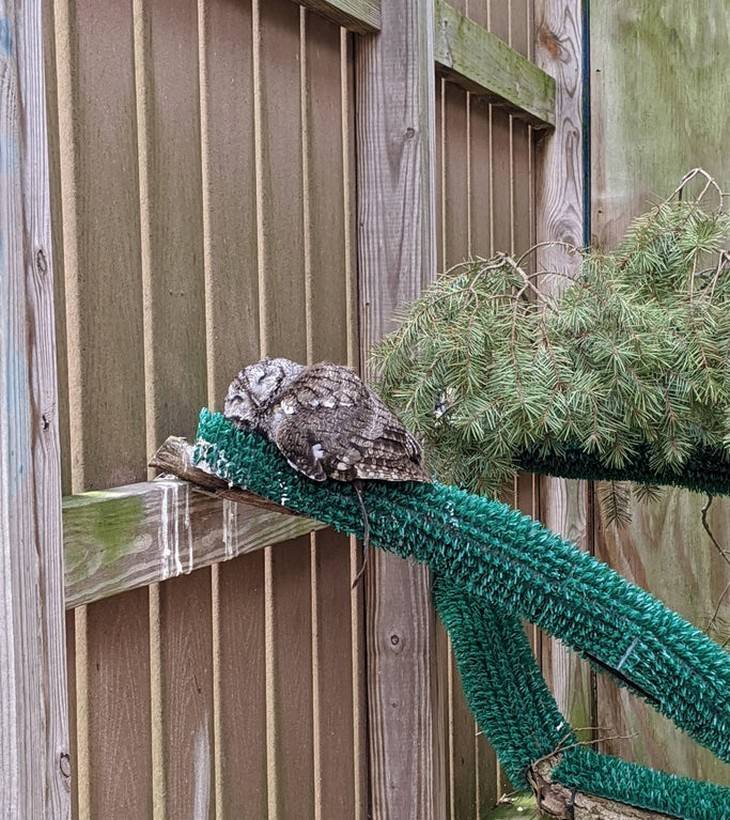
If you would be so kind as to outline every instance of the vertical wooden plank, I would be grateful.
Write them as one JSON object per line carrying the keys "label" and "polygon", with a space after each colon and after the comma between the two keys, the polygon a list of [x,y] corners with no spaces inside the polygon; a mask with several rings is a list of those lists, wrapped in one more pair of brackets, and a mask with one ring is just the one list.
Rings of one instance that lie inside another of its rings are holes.
{"label": "vertical wooden plank", "polygon": [[56,352],[59,441],[61,464],[61,486],[63,495],[71,494],[71,461],[68,383],[68,367],[66,329],[66,302],[64,288],[63,248],[58,97],[56,74],[56,49],[55,38],[56,26],[53,2],[47,2],[43,5],[43,26],[48,134],[48,152],[50,199],[50,221],[54,277],[54,310],[56,333]]}
{"label": "vertical wooden plank", "polygon": [[[582,108],[582,47],[581,4],[576,0],[536,0],[535,9],[537,32],[536,63],[556,79],[556,130],[539,145],[537,161],[537,189],[536,212],[538,241],[559,240],[581,246],[584,240],[583,209]],[[561,709],[576,729],[595,725],[591,674],[585,664],[554,641],[545,640],[543,644],[543,670]],[[588,502],[590,490],[587,483],[541,478],[541,505],[543,522],[549,527],[587,549],[592,549],[592,530]],[[576,273],[577,260],[566,255],[561,249],[548,247],[540,251],[536,264],[543,269]],[[553,281],[541,283],[546,292],[561,285]]]}
{"label": "vertical wooden plank", "polygon": [[72,609],[66,612],[65,624],[66,628],[67,666],[66,674],[69,709],[68,715],[69,733],[69,752],[71,776],[70,780],[71,796],[70,817],[79,818],[79,809],[77,727],[77,710],[76,695],[77,691],[76,672],[76,646],[75,613]]}
{"label": "vertical wooden plank", "polygon": [[240,367],[259,358],[258,276],[256,266],[255,166],[254,159],[251,0],[233,3],[223,0],[201,1],[199,7],[203,184],[207,372],[208,376],[208,407],[221,407],[229,383]]}
{"label": "vertical wooden plank", "polygon": [[[436,262],[435,227],[433,5],[427,0],[409,0],[400,4],[383,3],[382,32],[376,37],[363,37],[358,46],[356,83],[358,102],[358,205],[362,354],[366,357],[371,345],[393,326],[393,310],[414,298],[422,285],[432,278]],[[434,666],[435,623],[430,601],[428,573],[421,567],[410,566],[390,555],[374,554],[368,580],[368,648],[369,738],[372,786],[372,811],[375,818],[439,818],[445,816],[445,751],[438,716],[438,676]]]}
{"label": "vertical wooden plank", "polygon": [[68,342],[70,435],[72,454],[72,490],[76,492],[144,480],[146,473],[143,330],[135,88],[131,6],[105,0],[55,0],[57,71],[59,107],[64,263]]}
{"label": "vertical wooden plank", "polygon": [[156,816],[206,818],[214,815],[213,698],[212,654],[212,613],[210,567],[167,581],[159,586],[158,623],[152,620],[151,629],[159,633],[160,716],[155,730],[160,732],[161,761],[164,773],[164,791],[155,795]]}
{"label": "vertical wooden plank", "polygon": [[[443,83],[442,134],[442,167],[440,196],[443,218],[442,253],[445,269],[464,260],[469,254],[469,228],[471,205],[469,191],[469,94],[451,83]],[[439,654],[441,667],[439,671],[444,676],[447,694],[446,715],[448,730],[448,752],[447,759],[448,781],[448,816],[454,820],[475,815],[477,805],[476,774],[475,724],[464,698],[460,679],[448,639],[444,634],[445,647]]]}
{"label": "vertical wooden plank", "polygon": [[[343,78],[342,49],[347,50],[347,41],[341,39],[339,30],[320,16],[301,11],[303,30],[302,89],[305,246],[306,250],[308,359],[348,363],[348,266],[347,227],[350,216],[343,190],[345,165],[354,137],[350,121],[343,132]],[[361,628],[362,599],[361,588],[352,593],[349,583],[357,568],[351,567],[349,539],[328,530],[311,536],[313,729],[315,818],[365,817],[366,796],[362,781],[363,733],[360,727],[362,689],[357,654],[362,643],[353,639]]]}
{"label": "vertical wooden plank", "polygon": [[490,229],[491,215],[490,118],[489,105],[484,99],[472,94],[470,98],[470,203],[470,251],[472,255],[488,258],[491,254],[491,233]]}
{"label": "vertical wooden plank", "polygon": [[118,595],[76,610],[76,658],[79,783],[79,818],[108,818],[112,820],[152,816],[152,768],[150,718],[150,680],[148,598],[146,589],[138,589]]}
{"label": "vertical wooden plank", "polygon": [[[204,247],[208,407],[221,407],[229,381],[242,366],[259,358],[258,273],[256,263],[256,237],[251,2],[202,1],[198,5]],[[264,615],[264,554],[258,553],[212,567],[213,671],[215,794],[217,816],[228,818],[259,818],[267,816],[265,652]],[[223,515],[236,514],[232,506]]]}
{"label": "vertical wooden plank", "polygon": [[[591,173],[592,185],[591,218],[594,242],[610,248],[620,240],[630,220],[673,189],[686,170],[699,164],[708,169],[727,191],[730,172],[726,143],[728,118],[726,77],[730,68],[730,36],[725,5],[719,2],[704,6],[652,0],[635,0],[616,10],[603,3],[592,4],[590,18],[592,115]],[[596,517],[597,554],[620,572],[651,591],[692,622],[705,629],[730,578],[729,570],[712,546],[701,525],[702,496],[670,488],[659,503],[633,506],[631,525],[619,531],[602,528]],[[598,724],[611,727],[611,734],[630,734],[629,741],[605,743],[606,749],[660,768],[721,783],[730,784],[729,768],[676,730],[674,725],[598,676]],[[710,510],[710,525],[721,545],[730,541],[730,502],[716,498]],[[726,601],[719,614],[726,625],[729,609]]]}
{"label": "vertical wooden plank", "polygon": [[[285,0],[270,2],[253,1],[253,59],[260,324],[262,352],[305,361],[307,354],[306,298],[308,290],[304,263],[303,184],[302,158],[300,9]],[[266,549],[264,570],[265,588],[266,684],[268,806],[270,817],[314,816],[314,783],[311,624],[311,589],[309,537]]]}
{"label": "vertical wooden plank", "polygon": [[68,817],[70,812],[68,754],[68,711],[66,687],[61,516],[61,479],[58,430],[54,304],[41,3],[4,2],[0,8],[3,34],[0,43],[0,205],[0,375],[0,675],[3,703],[0,713],[0,740],[5,754],[3,807],[8,816],[36,817],[49,816]]}
{"label": "vertical wooden plank", "polygon": [[205,319],[200,121],[197,14],[197,0],[134,0],[137,112],[139,127],[139,161],[144,317],[147,450],[152,453],[169,434],[193,435],[198,412],[206,397]]}
{"label": "vertical wooden plank", "polygon": [[217,785],[219,792],[216,809],[221,817],[254,820],[267,817],[266,726],[264,602],[264,554],[261,550],[220,565],[217,588],[218,602],[218,639],[219,693],[217,702],[220,718],[216,729],[220,760],[217,769]]}

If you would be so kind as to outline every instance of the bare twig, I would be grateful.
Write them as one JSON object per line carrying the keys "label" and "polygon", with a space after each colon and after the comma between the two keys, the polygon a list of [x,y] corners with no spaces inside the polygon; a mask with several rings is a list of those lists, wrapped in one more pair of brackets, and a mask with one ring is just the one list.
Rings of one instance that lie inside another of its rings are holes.
{"label": "bare twig", "polygon": [[702,509],[701,518],[703,527],[722,559],[730,566],[730,552],[724,549],[713,534],[708,521],[708,513],[711,505],[714,499],[714,495],[708,494],[706,503]]}

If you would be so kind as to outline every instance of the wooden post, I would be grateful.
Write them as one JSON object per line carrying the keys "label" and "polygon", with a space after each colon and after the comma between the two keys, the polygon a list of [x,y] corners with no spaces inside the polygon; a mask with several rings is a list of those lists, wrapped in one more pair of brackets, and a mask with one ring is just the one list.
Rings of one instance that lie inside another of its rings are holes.
{"label": "wooden post", "polygon": [[[424,284],[434,277],[436,261],[434,142],[435,123],[435,90],[432,0],[405,0],[382,3],[381,34],[364,36],[358,40],[356,68],[358,173],[358,204],[361,352],[365,366],[371,346],[393,327],[393,310],[415,298]],[[431,604],[429,572],[385,553],[373,555],[367,581],[367,677],[369,712],[369,745],[372,817],[423,820],[445,818],[445,741],[436,706],[440,696],[435,671],[435,615]]]}
{"label": "wooden post", "polygon": [[70,765],[68,743],[63,591],[60,472],[56,383],[56,359],[50,229],[41,0],[0,0],[0,693],[0,747],[2,751],[0,813],[11,818],[62,818],[70,815]]}
{"label": "wooden post", "polygon": [[[559,240],[581,247],[584,243],[584,193],[582,100],[583,40],[580,0],[537,0],[535,5],[536,23],[536,63],[547,73],[554,77],[556,83],[555,130],[541,142],[538,157],[536,236],[537,242]],[[587,666],[555,641],[545,641],[542,653],[543,670],[561,710],[576,728],[594,726],[595,706],[590,672]],[[588,483],[550,478],[541,478],[541,518],[548,527],[587,549],[592,549],[592,525],[590,513],[590,489]],[[538,269],[578,273],[578,257],[567,255],[560,247],[542,248],[538,258]],[[555,277],[546,277],[541,286],[547,292],[562,287]]]}

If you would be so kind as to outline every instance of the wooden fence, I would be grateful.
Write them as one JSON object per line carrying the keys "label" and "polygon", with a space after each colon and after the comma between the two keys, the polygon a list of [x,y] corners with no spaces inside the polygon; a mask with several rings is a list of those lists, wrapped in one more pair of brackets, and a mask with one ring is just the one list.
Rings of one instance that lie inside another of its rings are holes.
{"label": "wooden fence", "polygon": [[[583,241],[582,30],[578,0],[401,0],[300,0],[130,0],[38,0],[5,7],[0,107],[5,139],[21,146],[18,166],[5,157],[1,228],[24,242],[3,244],[0,358],[19,356],[22,366],[1,369],[2,450],[30,460],[2,460],[2,611],[15,613],[0,646],[8,705],[1,728],[14,764],[7,793],[19,816],[329,818],[478,818],[503,790],[497,763],[466,709],[445,633],[434,622],[426,571],[383,554],[372,562],[365,591],[349,592],[357,545],[311,522],[211,499],[173,479],[152,480],[147,458],[168,434],[191,435],[200,406],[219,407],[228,382],[241,365],[268,353],[306,361],[330,359],[365,368],[367,349],[392,326],[394,309],[416,295],[435,272],[469,255],[520,250],[543,238]],[[594,516],[586,485],[521,478],[508,499],[593,548]],[[532,640],[560,700],[577,724],[595,726],[599,707],[590,673],[536,633]],[[67,687],[63,685],[62,601],[66,603]],[[62,583],[60,486],[64,490]],[[542,262],[568,265],[545,252]]]}

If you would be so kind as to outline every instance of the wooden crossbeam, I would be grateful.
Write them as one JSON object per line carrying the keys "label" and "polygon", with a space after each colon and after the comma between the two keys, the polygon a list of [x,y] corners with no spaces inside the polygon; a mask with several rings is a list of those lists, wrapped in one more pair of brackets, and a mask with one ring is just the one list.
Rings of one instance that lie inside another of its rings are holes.
{"label": "wooden crossbeam", "polygon": [[434,56],[437,66],[455,82],[470,92],[489,97],[492,101],[503,104],[516,117],[527,121],[537,128],[546,128],[555,126],[555,80],[501,40],[442,0],[436,0],[436,13],[434,27]]}
{"label": "wooden crossbeam", "polygon": [[286,540],[323,528],[322,524],[296,515],[264,500],[228,485],[216,477],[192,466],[190,456],[191,446],[183,439],[172,437],[158,451],[151,464],[175,475],[103,491],[90,492],[66,498],[63,505],[66,609],[72,608],[134,588],[158,582]]}
{"label": "wooden crossbeam", "polygon": [[295,0],[298,4],[316,12],[351,31],[359,33],[368,33],[380,30],[381,24],[381,0]]}

